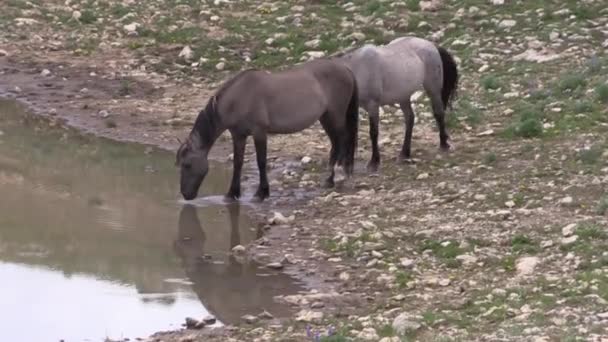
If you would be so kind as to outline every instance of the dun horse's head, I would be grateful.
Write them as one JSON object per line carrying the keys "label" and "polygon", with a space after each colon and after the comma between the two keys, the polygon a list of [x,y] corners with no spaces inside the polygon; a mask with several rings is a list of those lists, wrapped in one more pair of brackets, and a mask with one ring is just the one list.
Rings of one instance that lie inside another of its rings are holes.
{"label": "dun horse's head", "polygon": [[177,152],[176,161],[176,165],[180,167],[180,191],[185,200],[191,200],[195,198],[202,183],[208,171],[208,166],[207,153],[202,149],[200,140],[197,134],[191,134],[185,142],[183,142]]}

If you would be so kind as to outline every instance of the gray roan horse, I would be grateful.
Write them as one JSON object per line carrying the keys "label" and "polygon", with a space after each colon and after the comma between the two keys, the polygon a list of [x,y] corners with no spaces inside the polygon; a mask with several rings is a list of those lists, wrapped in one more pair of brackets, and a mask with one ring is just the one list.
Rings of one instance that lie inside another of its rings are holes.
{"label": "gray roan horse", "polygon": [[247,137],[251,135],[254,141],[260,182],[255,197],[261,201],[269,196],[269,187],[266,170],[267,134],[289,134],[304,130],[319,120],[331,142],[331,149],[329,157],[330,175],[325,181],[325,185],[330,187],[334,185],[334,168],[337,163],[343,167],[347,176],[352,175],[358,135],[358,102],[356,80],[351,70],[341,63],[327,59],[320,59],[301,64],[290,69],[273,73],[252,69],[241,72],[223,84],[199,114],[187,139],[177,151],[176,163],[181,169],[180,183],[181,193],[187,201],[195,198],[208,170],[208,154],[215,141],[227,129],[232,136],[234,153],[232,181],[226,199],[238,199],[241,194],[240,180]]}
{"label": "gray roan horse", "polygon": [[370,136],[372,144],[372,156],[367,168],[372,171],[376,171],[380,163],[380,157],[378,143],[379,106],[399,103],[404,115],[406,129],[402,148],[399,159],[408,161],[411,157],[411,139],[415,119],[410,100],[412,93],[424,89],[430,98],[435,119],[439,130],[440,146],[442,150],[449,150],[448,135],[445,125],[445,111],[455,95],[458,81],[458,72],[456,64],[449,52],[427,40],[415,37],[400,37],[383,46],[376,46],[368,44],[358,49],[353,49],[338,53],[333,56],[347,64],[355,74],[358,86],[360,106],[368,112],[370,120]]}

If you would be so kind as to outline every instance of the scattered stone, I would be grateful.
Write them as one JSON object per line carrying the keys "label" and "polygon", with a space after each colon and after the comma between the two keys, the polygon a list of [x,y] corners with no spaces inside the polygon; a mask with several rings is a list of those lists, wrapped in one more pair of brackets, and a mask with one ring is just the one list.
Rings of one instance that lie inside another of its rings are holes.
{"label": "scattered stone", "polygon": [[495,5],[502,5],[504,4],[504,0],[491,0],[492,4]]}
{"label": "scattered stone", "polygon": [[551,53],[547,51],[543,52],[535,49],[528,49],[522,53],[515,56],[513,58],[514,61],[527,61],[539,63],[543,63],[557,59],[561,57],[559,54]]}
{"label": "scattered stone", "polygon": [[376,341],[380,338],[379,337],[375,329],[370,327],[367,327],[357,334],[357,338],[360,340],[367,341]]}
{"label": "scattered stone", "polygon": [[324,316],[323,312],[318,311],[306,310],[302,310],[296,314],[296,321],[303,322],[320,323]]}
{"label": "scattered stone", "polygon": [[427,173],[423,173],[419,174],[416,178],[418,180],[423,180],[428,179],[430,175]]}
{"label": "scattered stone", "polygon": [[255,316],[248,314],[241,317],[244,322],[248,324],[255,324],[257,321],[258,323],[258,318]]}
{"label": "scattered stone", "polygon": [[284,268],[284,265],[279,262],[274,262],[266,265],[266,267],[272,269],[276,270],[280,270]]}
{"label": "scattered stone", "polygon": [[8,52],[6,50],[0,49],[0,57],[8,56]]}
{"label": "scattered stone", "polygon": [[391,337],[385,337],[379,340],[379,342],[399,342],[402,340],[399,337],[395,336]]}
{"label": "scattered stone", "polygon": [[451,280],[449,278],[445,278],[440,280],[439,280],[438,284],[443,287],[446,287],[450,285],[451,284]]}
{"label": "scattered stone", "polygon": [[309,41],[308,41],[304,43],[305,46],[309,48],[318,48],[321,42],[321,40],[319,39],[314,39]]}
{"label": "scattered stone", "polygon": [[490,129],[488,130],[486,130],[477,134],[478,137],[489,136],[493,135],[494,134],[494,130]]}
{"label": "scattered stone", "polygon": [[463,265],[471,265],[476,263],[478,259],[474,256],[467,254],[462,254],[457,256],[456,255],[456,260],[457,260],[461,261]]}
{"label": "scattered stone", "polygon": [[268,220],[268,223],[272,225],[277,225],[288,224],[294,221],[295,220],[295,216],[293,215],[286,217],[282,214],[279,212],[274,212],[272,217]]}
{"label": "scattered stone", "polygon": [[522,276],[526,276],[531,275],[540,261],[541,260],[537,257],[522,257],[520,258],[519,258],[516,265],[517,275],[521,277]]}
{"label": "scattered stone", "polygon": [[306,54],[309,58],[314,59],[321,58],[325,57],[325,52],[321,51],[307,51]]}
{"label": "scattered stone", "polygon": [[561,244],[564,245],[569,245],[577,241],[578,239],[578,235],[571,235],[573,236],[566,237],[561,240]]}
{"label": "scattered stone", "polygon": [[516,206],[514,205],[516,205],[514,201],[510,200],[510,201],[505,202],[505,206],[509,208],[512,208]]}
{"label": "scattered stone", "polygon": [[274,317],[272,314],[265,310],[257,316],[261,319],[268,320],[273,319]]}
{"label": "scattered stone", "polygon": [[577,224],[573,223],[562,228],[562,234],[565,238],[566,237],[573,235]]}
{"label": "scattered stone", "polygon": [[545,240],[547,241],[542,241],[541,244],[541,248],[545,249],[548,248],[552,247],[554,244],[555,243],[551,240]]}
{"label": "scattered stone", "polygon": [[128,35],[132,35],[137,33],[137,29],[141,26],[139,23],[134,22],[123,26],[123,28],[127,33]]}
{"label": "scattered stone", "polygon": [[244,252],[245,252],[246,248],[244,246],[240,245],[237,245],[232,248],[232,252],[236,254],[240,254]]}
{"label": "scattered stone", "polygon": [[398,335],[403,335],[412,333],[418,330],[421,326],[421,324],[417,322],[415,317],[409,314],[404,312],[399,315],[393,320],[392,325],[393,328]]}
{"label": "scattered stone", "polygon": [[220,71],[224,70],[225,66],[225,62],[220,62],[216,64],[215,67],[218,71]]}
{"label": "scattered stone", "polygon": [[515,26],[516,26],[517,22],[515,20],[509,19],[505,19],[500,22],[498,26],[501,28],[511,28]]}
{"label": "scattered stone", "polygon": [[476,194],[474,197],[475,200],[478,201],[485,201],[487,197],[485,194]]}
{"label": "scattered stone", "polygon": [[80,21],[78,20],[82,17],[82,13],[80,11],[76,10],[72,12],[72,16],[71,16],[73,20]]}
{"label": "scattered stone", "polygon": [[212,316],[213,315],[209,315],[205,317],[204,317],[202,321],[207,325],[211,325],[216,323],[217,321],[216,317]]}
{"label": "scattered stone", "polygon": [[185,325],[187,329],[201,329],[205,327],[205,323],[202,321],[200,321],[190,317],[188,317],[184,320],[186,321]]}
{"label": "scattered stone", "polygon": [[565,197],[560,200],[560,204],[565,205],[571,205],[573,202],[574,201],[572,197],[570,196],[566,196],[568,197]]}
{"label": "scattered stone", "polygon": [[326,306],[325,305],[323,302],[315,302],[311,304],[311,308],[314,309],[320,309]]}
{"label": "scattered stone", "polygon": [[308,156],[304,156],[303,158],[302,156],[301,163],[305,165],[310,163],[312,160],[312,158]]}
{"label": "scattered stone", "polygon": [[51,75],[51,71],[47,69],[43,69],[40,74],[41,76],[46,77]]}
{"label": "scattered stone", "polygon": [[98,116],[105,119],[106,117],[107,119],[110,115],[110,114],[107,110],[101,110],[98,112]]}
{"label": "scattered stone", "polygon": [[190,46],[186,45],[180,52],[178,56],[179,57],[184,59],[185,60],[191,60],[193,57],[193,52]]}

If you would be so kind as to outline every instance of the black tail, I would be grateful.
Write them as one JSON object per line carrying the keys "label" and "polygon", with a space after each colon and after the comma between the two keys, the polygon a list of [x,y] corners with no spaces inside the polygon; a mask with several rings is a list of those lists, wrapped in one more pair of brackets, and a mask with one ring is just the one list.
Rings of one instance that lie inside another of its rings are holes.
{"label": "black tail", "polygon": [[444,110],[451,106],[452,102],[456,96],[457,89],[459,78],[459,76],[456,63],[453,57],[444,47],[436,46],[441,58],[443,66],[443,74],[442,97],[442,101],[444,106]]}
{"label": "black tail", "polygon": [[340,158],[343,159],[343,165],[346,175],[352,175],[354,168],[355,153],[357,149],[358,137],[359,111],[358,86],[354,74],[351,72],[354,84],[353,85],[353,91],[347,111],[346,116],[346,129],[345,146],[342,150],[343,154]]}

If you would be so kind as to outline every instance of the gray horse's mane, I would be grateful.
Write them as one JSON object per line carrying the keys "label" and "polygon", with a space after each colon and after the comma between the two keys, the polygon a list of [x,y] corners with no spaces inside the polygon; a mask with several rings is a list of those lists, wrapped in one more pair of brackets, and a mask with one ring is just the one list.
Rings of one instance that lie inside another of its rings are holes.
{"label": "gray horse's mane", "polygon": [[340,58],[345,57],[351,54],[359,48],[358,46],[352,46],[350,47],[349,47],[340,51],[338,51],[330,55],[329,58]]}

